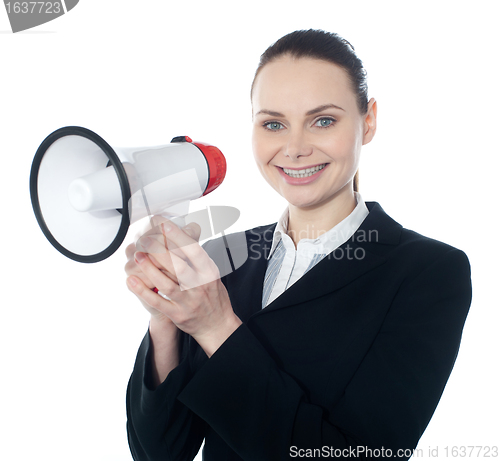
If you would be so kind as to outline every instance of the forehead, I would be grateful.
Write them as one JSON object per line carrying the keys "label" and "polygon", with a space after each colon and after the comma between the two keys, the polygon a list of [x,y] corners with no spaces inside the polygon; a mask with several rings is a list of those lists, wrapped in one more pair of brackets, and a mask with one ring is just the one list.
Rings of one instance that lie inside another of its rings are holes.
{"label": "forehead", "polygon": [[254,113],[262,109],[283,111],[295,109],[310,109],[323,104],[332,103],[340,106],[347,110],[356,107],[356,98],[351,86],[347,72],[336,64],[321,60],[309,58],[299,58],[283,57],[269,63],[262,68],[255,81],[252,98]]}

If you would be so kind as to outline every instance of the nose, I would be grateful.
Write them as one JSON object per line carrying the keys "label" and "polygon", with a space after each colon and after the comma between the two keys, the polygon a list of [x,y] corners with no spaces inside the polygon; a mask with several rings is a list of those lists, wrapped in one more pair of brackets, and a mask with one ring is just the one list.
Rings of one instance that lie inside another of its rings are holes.
{"label": "nose", "polygon": [[299,130],[294,132],[290,132],[286,143],[284,146],[284,155],[292,160],[295,160],[302,156],[308,156],[312,154],[313,150],[313,146],[308,140],[306,134]]}

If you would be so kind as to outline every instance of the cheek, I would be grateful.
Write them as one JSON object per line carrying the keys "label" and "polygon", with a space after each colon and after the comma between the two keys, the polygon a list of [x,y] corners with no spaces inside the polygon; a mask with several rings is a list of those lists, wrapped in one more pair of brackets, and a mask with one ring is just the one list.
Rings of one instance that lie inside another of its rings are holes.
{"label": "cheek", "polygon": [[333,161],[341,163],[357,163],[362,144],[357,132],[353,130],[347,130],[347,131],[330,139],[330,141],[323,148],[325,153],[331,157]]}
{"label": "cheek", "polygon": [[271,159],[271,147],[269,142],[265,140],[263,136],[259,135],[254,132],[252,135],[252,148],[254,157],[259,167],[260,167],[268,163]]}
{"label": "cheek", "polygon": [[252,151],[255,159],[258,163],[259,153],[260,152],[259,145],[259,141],[255,134],[254,130],[252,133],[251,141],[252,145]]}

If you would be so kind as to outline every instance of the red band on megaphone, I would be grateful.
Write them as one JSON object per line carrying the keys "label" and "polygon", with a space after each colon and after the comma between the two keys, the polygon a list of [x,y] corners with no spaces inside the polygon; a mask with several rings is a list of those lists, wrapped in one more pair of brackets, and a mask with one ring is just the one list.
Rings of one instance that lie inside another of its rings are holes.
{"label": "red band on megaphone", "polygon": [[209,169],[209,181],[203,196],[204,196],[217,188],[221,184],[225,177],[226,171],[226,161],[224,156],[220,150],[216,147],[202,142],[194,142],[193,144],[197,146],[201,150],[207,161]]}

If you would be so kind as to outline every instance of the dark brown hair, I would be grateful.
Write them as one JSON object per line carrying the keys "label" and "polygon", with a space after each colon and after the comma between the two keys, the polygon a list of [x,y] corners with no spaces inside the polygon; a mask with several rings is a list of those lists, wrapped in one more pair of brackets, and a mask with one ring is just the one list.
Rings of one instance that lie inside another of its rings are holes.
{"label": "dark brown hair", "polygon": [[[261,56],[251,87],[251,95],[256,78],[262,68],[267,64],[285,55],[295,58],[310,57],[333,63],[344,69],[347,73],[357,99],[357,103],[360,113],[364,115],[367,111],[368,103],[366,73],[361,60],[357,57],[351,44],[337,34],[319,30],[296,30],[281,38],[268,48]],[[356,172],[353,183],[354,191],[358,191],[359,179],[359,173]]]}

